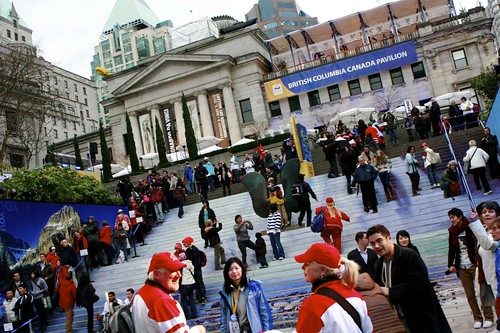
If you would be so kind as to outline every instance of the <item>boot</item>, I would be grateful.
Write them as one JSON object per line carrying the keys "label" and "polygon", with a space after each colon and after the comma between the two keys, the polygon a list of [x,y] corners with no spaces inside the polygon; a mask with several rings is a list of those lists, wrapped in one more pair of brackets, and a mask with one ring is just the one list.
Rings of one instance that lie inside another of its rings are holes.
{"label": "boot", "polygon": [[392,197],[391,198],[392,200],[396,200],[397,199],[397,195],[394,189],[392,188],[390,188],[390,192]]}
{"label": "boot", "polygon": [[385,192],[386,200],[386,202],[390,202],[391,201],[391,197],[389,192]]}

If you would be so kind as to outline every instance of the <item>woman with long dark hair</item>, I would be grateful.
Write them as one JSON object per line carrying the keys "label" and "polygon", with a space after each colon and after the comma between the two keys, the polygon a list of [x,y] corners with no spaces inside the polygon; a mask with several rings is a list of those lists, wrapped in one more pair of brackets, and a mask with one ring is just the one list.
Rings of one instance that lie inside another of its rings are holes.
{"label": "woman with long dark hair", "polygon": [[416,246],[412,244],[410,234],[405,230],[401,230],[397,232],[396,237],[397,244],[402,247],[411,249],[414,250],[420,257],[420,254],[417,247]]}
{"label": "woman with long dark hair", "polygon": [[224,285],[220,293],[221,297],[220,301],[221,309],[220,323],[221,321],[220,332],[223,333],[235,332],[250,333],[257,333],[272,330],[272,316],[269,305],[262,289],[260,282],[248,279],[246,275],[246,266],[238,257],[233,257],[227,260],[223,271],[224,279]]}
{"label": "woman with long dark hair", "polygon": [[378,173],[378,175],[382,183],[386,197],[386,201],[388,202],[397,198],[396,192],[395,191],[390,183],[391,179],[391,173],[392,163],[388,157],[383,151],[379,149],[376,153],[374,160],[374,166]]}
{"label": "woman with long dark hair", "polygon": [[41,278],[38,272],[35,271],[31,273],[31,293],[33,297],[35,307],[39,318],[39,322],[40,330],[43,332],[47,326],[47,311],[44,307],[42,298],[47,295],[48,295],[49,289],[47,284],[43,278]]}
{"label": "woman with long dark hair", "polygon": [[418,162],[415,156],[415,146],[411,145],[407,147],[407,153],[405,157],[405,161],[406,173],[409,177],[411,182],[413,196],[417,196],[421,194],[417,192],[421,190],[419,187],[420,177],[418,171]]}

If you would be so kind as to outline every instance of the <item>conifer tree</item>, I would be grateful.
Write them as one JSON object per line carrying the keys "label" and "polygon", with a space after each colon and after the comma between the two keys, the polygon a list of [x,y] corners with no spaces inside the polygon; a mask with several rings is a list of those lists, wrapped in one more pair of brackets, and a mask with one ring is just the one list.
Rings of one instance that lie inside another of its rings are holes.
{"label": "conifer tree", "polygon": [[156,139],[157,149],[159,160],[159,165],[160,167],[164,167],[168,165],[168,159],[167,159],[165,143],[164,138],[164,134],[162,130],[157,117],[155,117],[155,125]]}
{"label": "conifer tree", "polygon": [[185,131],[186,143],[188,150],[190,161],[197,157],[198,153],[196,139],[193,128],[190,114],[189,109],[187,105],[187,100],[183,92],[182,95],[182,102],[183,116],[185,127]]}
{"label": "conifer tree", "polygon": [[79,145],[78,143],[77,136],[75,135],[73,140],[74,148],[75,162],[75,166],[79,166],[82,170],[84,166],[80,151]]}
{"label": "conifer tree", "polygon": [[110,155],[105,136],[105,132],[101,122],[99,130],[100,141],[101,151],[102,160],[103,172],[103,180],[106,181],[112,179],[111,160],[111,159]]}
{"label": "conifer tree", "polygon": [[127,139],[127,144],[130,162],[131,169],[132,173],[136,173],[140,172],[140,168],[139,161],[136,150],[135,146],[135,142],[131,125],[130,119],[128,113],[126,113],[126,117]]}

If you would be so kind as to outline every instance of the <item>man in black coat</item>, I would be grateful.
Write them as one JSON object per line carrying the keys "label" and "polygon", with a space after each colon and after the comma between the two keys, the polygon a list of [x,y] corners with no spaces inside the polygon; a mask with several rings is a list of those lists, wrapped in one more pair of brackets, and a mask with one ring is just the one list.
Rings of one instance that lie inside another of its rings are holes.
{"label": "man in black coat", "polygon": [[329,162],[330,166],[329,172],[328,174],[328,178],[334,178],[339,177],[339,172],[337,162],[337,157],[338,145],[333,135],[332,135],[328,137],[328,140],[324,143],[323,150],[324,154],[325,152],[325,159]]}
{"label": "man in black coat", "polygon": [[500,180],[500,166],[498,160],[498,141],[496,136],[491,134],[489,127],[485,127],[484,132],[485,136],[481,140],[481,147],[490,157],[487,163],[489,167],[490,171],[490,175],[492,179],[499,178]]}
{"label": "man in black coat", "polygon": [[199,213],[199,217],[198,222],[202,239],[204,239],[204,248],[208,248],[209,246],[209,240],[206,236],[205,229],[205,224],[206,220],[217,221],[215,213],[209,206],[209,202],[205,200],[202,204],[203,205]]}
{"label": "man in black coat", "polygon": [[369,243],[368,241],[366,232],[357,232],[355,236],[355,240],[357,244],[357,248],[349,252],[347,258],[357,263],[360,266],[359,273],[363,273],[365,272],[369,273],[372,278],[375,276],[375,263],[378,259],[378,255],[371,249],[367,247]]}
{"label": "man in black coat", "polygon": [[311,223],[312,215],[311,204],[309,199],[309,195],[318,202],[318,200],[310,185],[305,180],[305,174],[299,174],[297,183],[301,188],[301,193],[300,197],[296,198],[298,204],[300,208],[300,211],[298,219],[298,225],[301,226],[305,215],[307,214],[307,218],[306,223],[307,227],[309,227]]}
{"label": "man in black coat", "polygon": [[431,107],[429,113],[429,118],[431,122],[433,135],[431,136],[437,136],[441,135],[440,125],[439,127],[441,113],[439,104],[436,102],[434,98],[432,98],[431,101]]}
{"label": "man in black coat", "polygon": [[409,332],[444,333],[452,332],[430,282],[426,265],[418,254],[414,251],[394,244],[388,230],[384,225],[376,224],[368,229],[367,236],[370,244],[375,252],[380,256],[375,265],[375,280],[380,286],[395,308],[403,324]]}
{"label": "man in black coat", "polygon": [[374,182],[378,174],[372,165],[366,163],[365,159],[359,155],[358,160],[359,165],[354,172],[354,178],[352,188],[355,184],[359,184],[361,189],[362,195],[362,199],[365,213],[371,209],[374,214],[378,212],[377,205],[377,200],[375,191]]}

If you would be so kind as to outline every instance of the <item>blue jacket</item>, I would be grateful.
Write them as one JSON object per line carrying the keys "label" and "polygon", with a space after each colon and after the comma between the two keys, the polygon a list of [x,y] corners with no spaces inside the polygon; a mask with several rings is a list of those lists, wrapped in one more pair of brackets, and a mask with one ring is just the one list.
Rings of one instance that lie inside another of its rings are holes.
{"label": "blue jacket", "polygon": [[[261,287],[259,281],[249,280],[248,285],[244,290],[244,296],[245,294],[247,315],[251,328],[252,332],[261,332],[269,330],[272,330],[272,314],[269,305]],[[221,296],[220,302],[221,306],[221,313],[220,320],[221,324],[220,329],[221,333],[229,333],[229,321],[231,314],[231,295],[226,293],[223,288],[219,293]]]}
{"label": "blue jacket", "polygon": [[207,170],[208,171],[208,175],[211,176],[215,175],[215,169],[213,164],[209,161],[208,162],[204,164],[204,166]]}

